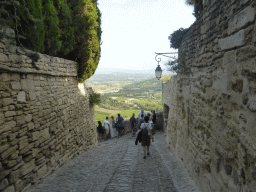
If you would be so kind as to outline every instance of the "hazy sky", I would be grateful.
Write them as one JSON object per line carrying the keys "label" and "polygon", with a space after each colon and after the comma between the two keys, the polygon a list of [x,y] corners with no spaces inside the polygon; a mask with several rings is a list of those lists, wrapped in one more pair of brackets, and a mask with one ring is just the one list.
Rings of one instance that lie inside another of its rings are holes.
{"label": "hazy sky", "polygon": [[[170,52],[175,51],[170,48],[168,37],[173,31],[179,29],[180,27],[187,28],[195,21],[193,14],[192,16],[193,7],[185,4],[185,0],[100,0],[98,1],[102,16],[102,35],[101,56],[98,68],[95,73],[97,73],[108,68],[130,69],[131,70],[137,69],[138,70],[150,69],[154,70],[158,64],[155,60],[155,52]],[[165,68],[162,62],[161,67]]]}

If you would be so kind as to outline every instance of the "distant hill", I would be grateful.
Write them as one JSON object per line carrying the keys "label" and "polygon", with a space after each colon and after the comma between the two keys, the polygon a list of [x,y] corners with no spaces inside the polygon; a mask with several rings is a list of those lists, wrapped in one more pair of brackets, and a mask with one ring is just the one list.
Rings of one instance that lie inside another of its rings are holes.
{"label": "distant hill", "polygon": [[150,74],[134,74],[126,73],[114,72],[116,73],[106,74],[97,74],[92,76],[92,77],[85,81],[86,83],[101,82],[108,83],[106,82],[121,81],[129,81],[134,82],[143,80],[151,78],[154,78],[154,75]]}

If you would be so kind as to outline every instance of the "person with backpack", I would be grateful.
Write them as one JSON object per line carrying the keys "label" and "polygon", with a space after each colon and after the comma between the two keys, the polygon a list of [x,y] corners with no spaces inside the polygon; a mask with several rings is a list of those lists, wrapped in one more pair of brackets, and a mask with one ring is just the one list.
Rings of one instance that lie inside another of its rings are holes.
{"label": "person with backpack", "polygon": [[142,136],[142,144],[144,153],[144,157],[142,158],[146,159],[146,153],[149,156],[150,155],[149,150],[150,142],[151,138],[153,143],[154,142],[152,130],[152,127],[150,123],[149,122],[149,116],[146,116],[144,119],[145,123],[142,123],[140,127],[141,128]]}

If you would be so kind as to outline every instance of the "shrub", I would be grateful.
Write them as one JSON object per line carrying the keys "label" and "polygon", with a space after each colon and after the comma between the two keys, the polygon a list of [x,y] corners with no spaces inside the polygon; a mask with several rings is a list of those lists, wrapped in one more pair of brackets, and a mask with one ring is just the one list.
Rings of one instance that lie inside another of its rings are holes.
{"label": "shrub", "polygon": [[89,99],[89,103],[93,106],[94,105],[99,105],[101,102],[101,97],[100,99],[101,95],[100,94],[93,91],[92,90],[92,94],[91,92]]}
{"label": "shrub", "polygon": [[194,5],[194,10],[193,14],[196,18],[197,19],[199,18],[203,11],[203,7],[202,0],[186,0],[186,2],[190,5]]}
{"label": "shrub", "polygon": [[165,64],[167,66],[168,70],[176,73],[184,73],[189,72],[189,70],[185,64],[185,57],[183,52],[181,50],[179,53],[179,57],[172,60],[167,61]]}
{"label": "shrub", "polygon": [[170,36],[170,43],[172,44],[169,46],[175,49],[178,49],[180,47],[182,40],[188,29],[181,28],[173,32]]}

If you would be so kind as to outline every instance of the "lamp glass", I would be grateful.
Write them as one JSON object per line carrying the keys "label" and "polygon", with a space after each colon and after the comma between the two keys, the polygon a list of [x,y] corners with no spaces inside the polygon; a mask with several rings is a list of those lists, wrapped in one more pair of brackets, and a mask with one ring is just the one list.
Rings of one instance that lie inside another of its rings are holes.
{"label": "lamp glass", "polygon": [[158,65],[155,71],[156,78],[159,80],[161,78],[162,72],[161,67]]}

